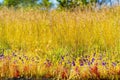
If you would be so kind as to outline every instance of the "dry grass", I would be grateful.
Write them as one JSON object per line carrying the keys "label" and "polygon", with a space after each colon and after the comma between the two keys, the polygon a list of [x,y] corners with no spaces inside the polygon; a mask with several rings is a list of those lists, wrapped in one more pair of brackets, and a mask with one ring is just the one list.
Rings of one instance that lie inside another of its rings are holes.
{"label": "dry grass", "polygon": [[[20,55],[26,55],[30,57],[30,59],[34,56],[39,56],[42,60],[43,61],[47,59],[45,58],[48,58],[54,62],[54,66],[58,66],[57,62],[58,62],[61,57],[62,56],[67,55],[77,58],[82,54],[83,55],[90,55],[94,53],[94,52],[99,54],[100,53],[107,55],[106,58],[105,59],[109,64],[109,59],[111,63],[113,61],[119,60],[120,42],[120,7],[117,7],[113,9],[104,9],[100,11],[76,11],[72,12],[68,11],[53,11],[49,12],[32,9],[27,10],[21,9],[17,10],[9,9],[1,9],[0,12],[0,48],[6,50],[3,52],[7,55],[10,55],[10,57],[13,52],[15,53],[19,56]],[[16,57],[18,58],[12,59],[12,61],[15,62],[13,61],[20,57]],[[48,73],[47,76],[51,76]],[[27,62],[26,63],[29,65]],[[40,65],[42,64],[37,64]]]}

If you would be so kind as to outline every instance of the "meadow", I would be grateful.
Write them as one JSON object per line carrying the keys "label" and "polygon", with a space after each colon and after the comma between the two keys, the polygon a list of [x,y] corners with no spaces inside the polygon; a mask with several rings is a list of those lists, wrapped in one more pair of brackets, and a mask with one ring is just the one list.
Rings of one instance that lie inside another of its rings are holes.
{"label": "meadow", "polygon": [[19,9],[15,10],[11,8],[11,9],[6,8],[0,9],[0,79],[3,80],[64,80],[81,80],[79,79],[88,80],[86,79],[94,80],[106,79],[110,80],[114,79],[116,80],[120,79],[120,58],[119,60],[120,54],[120,7],[114,7],[116,8],[104,9],[96,11],[86,10],[82,11],[78,9],[74,10],[75,11],[62,10],[44,11],[36,9]]}

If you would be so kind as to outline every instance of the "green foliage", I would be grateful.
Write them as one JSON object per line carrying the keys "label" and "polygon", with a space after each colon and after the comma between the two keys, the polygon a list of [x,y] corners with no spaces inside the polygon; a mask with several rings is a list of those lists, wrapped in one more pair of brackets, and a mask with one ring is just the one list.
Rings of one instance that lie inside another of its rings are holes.
{"label": "green foliage", "polygon": [[96,2],[98,0],[56,0],[60,3],[60,7],[69,8],[74,8],[81,5],[87,5],[87,4]]}
{"label": "green foliage", "polygon": [[[83,5],[87,5],[87,4],[96,2],[98,0],[56,0],[58,1],[60,5],[58,5],[62,8],[65,8],[70,9],[68,8],[73,8]],[[32,6],[37,5],[37,1],[39,0],[4,0],[4,5],[9,7],[13,6],[14,7],[23,6],[21,7]],[[41,1],[40,6],[46,8],[50,8],[51,4],[52,5],[49,1],[50,0],[42,0],[42,3]]]}
{"label": "green foliage", "polygon": [[16,5],[20,4],[21,1],[19,0],[4,0],[4,5],[9,6],[7,7],[14,6],[18,6]]}
{"label": "green foliage", "polygon": [[42,0],[42,3],[39,4],[43,7],[49,8],[51,6],[51,2],[50,4],[49,0]]}
{"label": "green foliage", "polygon": [[60,3],[60,7],[64,7],[69,8],[79,6],[81,2],[80,0],[56,0]]}
{"label": "green foliage", "polygon": [[3,49],[10,49],[10,46],[7,41],[1,41],[0,39],[0,50]]}
{"label": "green foliage", "polygon": [[96,0],[81,0],[82,2],[82,4],[87,5],[89,3],[96,3],[98,1]]}
{"label": "green foliage", "polygon": [[14,6],[14,7],[22,5],[23,6],[31,6],[35,5],[38,0],[4,0],[4,5],[5,5],[9,7]]}

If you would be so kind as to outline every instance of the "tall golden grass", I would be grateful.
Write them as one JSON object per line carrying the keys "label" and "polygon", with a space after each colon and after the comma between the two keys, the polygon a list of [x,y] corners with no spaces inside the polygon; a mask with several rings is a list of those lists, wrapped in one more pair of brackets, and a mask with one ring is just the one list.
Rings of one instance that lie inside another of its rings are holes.
{"label": "tall golden grass", "polygon": [[53,50],[59,49],[72,51],[70,52],[73,53],[82,53],[89,52],[93,50],[105,51],[108,50],[119,51],[120,47],[120,7],[116,7],[113,9],[104,9],[100,11],[83,11],[77,10],[73,12],[67,11],[52,11],[50,12],[33,9],[26,10],[22,9],[15,10],[13,9],[1,9],[0,12],[0,48],[3,49],[7,50],[8,49],[13,50],[17,49],[25,51],[31,51],[36,52],[34,51],[39,51],[40,54],[46,54]]}
{"label": "tall golden grass", "polygon": [[42,78],[48,79],[52,78],[59,79],[96,79],[119,79],[120,73],[120,60],[119,62],[120,53],[120,7],[114,7],[116,8],[97,10],[99,11],[94,11],[88,10],[82,11],[78,9],[72,12],[63,10],[63,11],[56,10],[54,11],[43,11],[36,9],[8,9],[6,8],[0,9],[0,79],[18,79],[23,78],[28,79],[29,77],[33,80],[44,79]]}

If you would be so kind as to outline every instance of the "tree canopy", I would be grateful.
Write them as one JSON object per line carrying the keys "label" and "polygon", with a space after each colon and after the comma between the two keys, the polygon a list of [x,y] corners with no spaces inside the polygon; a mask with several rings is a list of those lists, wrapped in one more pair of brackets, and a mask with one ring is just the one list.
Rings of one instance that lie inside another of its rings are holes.
{"label": "tree canopy", "polygon": [[42,2],[40,4],[41,6],[46,7],[47,7],[47,8],[51,6],[51,2],[50,4],[49,0],[42,0]]}
{"label": "tree canopy", "polygon": [[[51,6],[55,4],[52,3],[54,0],[53,1],[49,0],[42,0],[40,1],[42,2],[38,3],[40,0],[4,0],[3,5],[10,7],[12,6],[15,7],[19,6],[23,7],[26,6],[30,6],[39,5],[39,6],[48,8],[53,7]],[[66,9],[74,8],[80,6],[91,4],[92,4],[97,2],[101,4],[106,1],[112,1],[110,0],[56,0],[59,4],[58,7],[63,8],[68,8]],[[118,0],[117,0],[118,2],[120,1]]]}
{"label": "tree canopy", "polygon": [[96,0],[56,0],[61,4],[58,6],[66,8],[76,7],[82,5],[86,5],[90,3],[94,3],[98,1]]}
{"label": "tree canopy", "polygon": [[38,0],[4,0],[4,5],[9,6],[7,7],[14,6],[20,6],[18,5],[26,6],[30,5],[31,6],[36,4]]}

